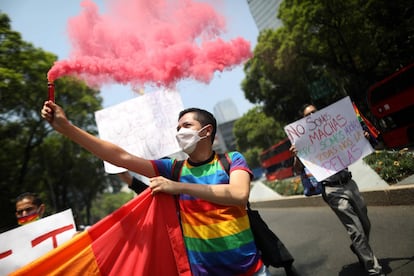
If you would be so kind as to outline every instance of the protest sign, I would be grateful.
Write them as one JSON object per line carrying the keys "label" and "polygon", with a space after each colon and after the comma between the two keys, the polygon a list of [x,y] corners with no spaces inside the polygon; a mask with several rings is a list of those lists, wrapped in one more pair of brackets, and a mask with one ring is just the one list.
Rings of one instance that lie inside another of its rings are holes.
{"label": "protest sign", "polygon": [[62,245],[23,267],[11,273],[10,276],[45,275],[105,275],[109,276],[144,275],[191,276],[191,272],[177,213],[175,197],[164,192],[153,196],[149,188],[140,194],[101,220],[77,235]]}
{"label": "protest sign", "polygon": [[29,263],[67,241],[71,239],[76,232],[76,228],[73,217],[72,211],[69,208],[68,210],[52,215],[31,223],[21,226],[9,231],[0,234],[0,275],[5,275]]}
{"label": "protest sign", "polygon": [[297,150],[297,155],[302,162],[310,171],[319,182],[347,167],[361,158],[371,153],[373,150],[367,139],[365,139],[362,128],[357,118],[349,97],[346,97],[329,106],[284,127],[284,129],[292,144],[294,144]]}
{"label": "protest sign", "polygon": [[[95,117],[98,128],[100,138],[109,141],[138,156],[148,159],[158,159],[166,156],[170,156],[181,151],[175,138],[178,116],[179,112],[183,110],[183,106],[180,95],[177,91],[162,90],[145,94],[136,98],[108,108],[95,112]],[[126,170],[118,167],[104,161],[105,171],[109,173],[118,173]]]}

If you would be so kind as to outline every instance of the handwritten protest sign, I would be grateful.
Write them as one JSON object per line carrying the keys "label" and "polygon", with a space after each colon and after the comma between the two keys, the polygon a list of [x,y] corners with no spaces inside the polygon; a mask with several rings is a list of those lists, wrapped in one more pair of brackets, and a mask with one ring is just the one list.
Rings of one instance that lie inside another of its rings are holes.
{"label": "handwritten protest sign", "polygon": [[297,155],[302,162],[310,171],[318,181],[320,181],[342,170],[366,155],[370,154],[373,150],[367,139],[365,139],[362,128],[357,118],[349,97],[346,97],[327,107],[284,127],[285,132],[298,151]]}
{"label": "handwritten protest sign", "polygon": [[31,223],[24,225],[12,230],[0,234],[0,275],[5,275],[29,263],[72,238],[76,232],[76,228],[73,217],[72,211],[69,208],[68,210],[52,215]]}
{"label": "handwritten protest sign", "polygon": [[[158,159],[166,156],[170,156],[181,151],[175,138],[178,116],[179,112],[183,110],[183,106],[180,95],[177,91],[161,90],[148,93],[136,98],[108,108],[95,112],[95,117],[97,124],[100,138],[111,142],[138,156],[148,159]],[[126,170],[118,167],[104,161],[105,171],[109,173],[118,173]]]}

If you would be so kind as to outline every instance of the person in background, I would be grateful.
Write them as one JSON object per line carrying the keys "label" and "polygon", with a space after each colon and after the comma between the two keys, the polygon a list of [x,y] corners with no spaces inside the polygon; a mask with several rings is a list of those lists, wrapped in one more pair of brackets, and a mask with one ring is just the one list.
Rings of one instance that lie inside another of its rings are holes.
{"label": "person in background", "polygon": [[182,231],[191,269],[193,275],[241,275],[268,276],[269,272],[261,259],[260,253],[256,247],[250,225],[246,209],[250,190],[250,182],[253,175],[244,157],[238,152],[228,152],[231,163],[229,175],[223,171],[218,155],[213,151],[213,144],[217,128],[217,121],[210,112],[196,108],[192,108],[181,111],[178,117],[178,121],[176,138],[181,148],[189,157],[185,160],[177,181],[173,179],[173,169],[174,159],[167,159],[149,160],[133,155],[116,145],[98,138],[72,124],[67,118],[62,108],[51,101],[46,101],[41,111],[41,115],[54,129],[102,159],[130,171],[150,178],[150,186],[153,196],[161,192],[178,196],[178,201]]}
{"label": "person in background", "polygon": [[[350,248],[356,256],[368,275],[373,276],[385,275],[369,243],[369,238],[371,226],[365,201],[360,193],[357,185],[352,178],[352,174],[347,169],[343,169],[335,174],[321,181],[322,185],[322,196],[324,200],[331,208],[345,227],[352,241]],[[297,151],[294,144],[290,149],[294,157],[294,169],[296,173],[303,175],[305,167],[296,155]],[[303,116],[306,117],[317,111],[316,106],[308,104],[303,107]],[[364,133],[367,140],[370,134]]]}
{"label": "person in background", "polygon": [[[129,173],[128,171],[125,171],[117,174],[120,179],[128,185],[128,189],[129,188],[135,192],[138,195],[148,188],[149,186],[145,183]],[[171,159],[170,157],[166,156],[162,158],[160,159]]]}
{"label": "person in background", "polygon": [[146,189],[149,187],[149,186],[142,181],[137,178],[129,173],[128,171],[124,171],[126,172],[118,173],[118,177],[129,186],[127,187],[134,191],[137,195],[141,193]]}
{"label": "person in background", "polygon": [[[36,193],[26,192],[16,197],[16,215],[17,221],[20,226],[36,221],[42,218],[44,214],[45,210],[45,205],[40,197]],[[75,236],[80,233],[86,229],[82,229],[82,231],[78,231],[72,236]]]}
{"label": "person in background", "polygon": [[23,225],[37,220],[43,217],[45,210],[45,205],[41,199],[37,194],[29,192],[25,192],[16,198],[16,215],[17,221],[19,225]]}

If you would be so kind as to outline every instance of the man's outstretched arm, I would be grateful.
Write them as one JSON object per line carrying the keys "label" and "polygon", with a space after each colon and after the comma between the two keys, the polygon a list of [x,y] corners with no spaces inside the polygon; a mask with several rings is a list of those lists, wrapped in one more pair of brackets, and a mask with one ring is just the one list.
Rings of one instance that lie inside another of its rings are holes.
{"label": "man's outstretched arm", "polygon": [[141,158],[129,153],[120,147],[114,144],[94,136],[69,122],[62,108],[51,101],[46,101],[41,111],[41,115],[54,129],[74,142],[78,144],[98,157],[110,163],[148,177],[154,177],[155,173],[151,161]]}

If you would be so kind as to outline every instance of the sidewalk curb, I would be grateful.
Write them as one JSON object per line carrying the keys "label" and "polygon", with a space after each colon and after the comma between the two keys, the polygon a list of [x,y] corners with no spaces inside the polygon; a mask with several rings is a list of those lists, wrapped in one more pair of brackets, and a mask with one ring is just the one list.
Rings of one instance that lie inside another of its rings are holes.
{"label": "sidewalk curb", "polygon": [[[414,205],[414,184],[407,184],[405,185],[395,185],[385,189],[367,190],[361,191],[362,196],[364,197],[365,201],[368,206],[383,206],[406,205]],[[308,207],[327,206],[321,195],[308,197],[300,195],[298,196],[294,196],[284,197],[279,199],[266,201],[258,201],[250,202],[252,207],[263,208],[280,208],[303,207]]]}

